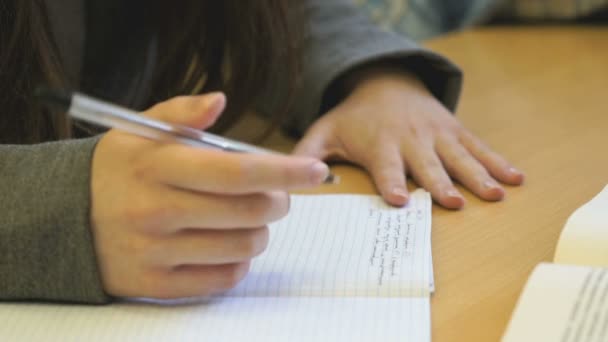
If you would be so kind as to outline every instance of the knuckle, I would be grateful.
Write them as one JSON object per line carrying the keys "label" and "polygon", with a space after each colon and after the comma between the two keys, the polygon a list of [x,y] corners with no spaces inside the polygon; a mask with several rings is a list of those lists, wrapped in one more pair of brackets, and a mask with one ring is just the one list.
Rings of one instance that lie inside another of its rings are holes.
{"label": "knuckle", "polygon": [[416,125],[410,125],[406,126],[405,134],[412,139],[417,141],[422,140],[428,135],[427,130],[420,127]]}
{"label": "knuckle", "polygon": [[247,273],[249,269],[250,263],[248,262],[244,262],[242,263],[232,264],[224,266],[222,273],[221,281],[219,285],[220,289],[218,290],[228,290],[233,288],[244,278]]}
{"label": "knuckle", "polygon": [[268,228],[269,227],[265,226],[256,231],[257,239],[256,250],[254,251],[256,256],[260,255],[267,248],[269,241],[270,233]]}
{"label": "knuckle", "polygon": [[488,146],[483,143],[479,142],[476,142],[474,145],[474,149],[479,156],[482,157],[486,157],[491,156],[492,152],[492,151]]}
{"label": "knuckle", "polygon": [[422,161],[422,168],[428,171],[437,171],[438,169],[442,169],[442,166],[440,162],[432,158],[427,158]]}
{"label": "knuckle", "polygon": [[463,164],[467,163],[471,160],[471,156],[470,155],[466,150],[458,148],[459,149],[452,149],[452,150],[448,158],[451,163],[458,164]]}
{"label": "knuckle", "polygon": [[151,260],[157,253],[158,249],[158,245],[149,237],[145,235],[139,234],[132,234],[133,236],[127,239],[121,239],[122,243],[123,255],[128,256],[134,259],[138,260],[142,263],[154,262]]}
{"label": "knuckle", "polygon": [[255,195],[257,196],[249,196],[240,201],[238,206],[238,210],[243,216],[247,218],[248,221],[252,221],[252,223],[263,223],[264,220],[262,216],[263,209],[262,208],[263,197]]}
{"label": "knuckle", "polygon": [[486,146],[485,148],[485,152],[481,153],[479,160],[483,163],[493,163],[505,167],[509,164],[507,160],[502,156],[490,148]]}
{"label": "knuckle", "polygon": [[156,104],[148,109],[145,113],[147,116],[151,116],[160,119],[164,120],[169,118],[170,113],[175,113],[175,107],[181,103],[181,98],[184,96],[178,96]]}
{"label": "knuckle", "polygon": [[190,112],[195,113],[201,111],[201,106],[202,102],[199,97],[187,96],[182,95],[177,97],[177,99],[185,112]]}
{"label": "knuckle", "polygon": [[129,204],[123,207],[121,215],[126,222],[132,222],[136,224],[140,223],[145,218],[149,217],[149,213],[153,211],[149,205],[145,205],[142,203],[134,203],[132,200]]}
{"label": "knuckle", "polygon": [[146,116],[159,117],[159,113],[162,112],[165,105],[165,102],[160,102],[162,103],[157,103],[147,109],[144,113]]}
{"label": "knuckle", "polygon": [[405,177],[403,168],[402,167],[398,169],[381,168],[377,170],[375,174],[376,182],[383,185],[389,185],[394,183],[399,182]]}
{"label": "knuckle", "polygon": [[180,106],[184,103],[184,99],[188,96],[177,96],[156,104],[151,107],[145,111],[145,115],[153,117],[164,120],[169,118],[170,113],[180,112]]}
{"label": "knuckle", "polygon": [[403,167],[403,164],[400,158],[401,157],[396,157],[390,156],[392,157],[386,157],[383,161],[381,165],[381,169],[388,173],[393,174],[397,172],[400,172]]}
{"label": "knuckle", "polygon": [[171,280],[169,272],[160,272],[150,271],[149,273],[141,276],[141,293],[147,297],[159,299],[172,299],[177,297],[177,295],[174,284]]}
{"label": "knuckle", "polygon": [[175,201],[166,201],[160,202],[140,195],[139,200],[134,200],[122,208],[122,214],[124,222],[130,222],[135,226],[153,230],[163,224],[169,221],[181,212],[181,210]]}
{"label": "knuckle", "polygon": [[468,130],[464,128],[463,128],[459,130],[458,138],[460,142],[466,145],[473,143],[473,144],[477,144],[479,143],[479,139],[472,133]]}
{"label": "knuckle", "polygon": [[404,178],[405,171],[404,167],[402,163],[390,165],[385,164],[385,166],[376,168],[375,172],[379,181],[387,182],[389,183]]}
{"label": "knuckle", "polygon": [[132,168],[131,168],[134,179],[138,180],[145,179],[149,179],[153,177],[153,175],[157,173],[157,169],[156,165],[145,158],[137,158],[132,161]]}
{"label": "knuckle", "polygon": [[260,254],[264,251],[267,246],[269,238],[269,232],[267,227],[263,227],[256,229],[249,229],[244,232],[245,236],[239,243],[237,247],[238,252],[241,258],[248,260]]}
{"label": "knuckle", "polygon": [[281,218],[286,215],[289,209],[289,194],[282,192],[274,192],[270,193],[262,193],[253,195],[245,200],[242,210],[245,212],[247,217],[253,222],[263,225]]}
{"label": "knuckle", "polygon": [[223,170],[225,172],[223,175],[219,175],[229,184],[235,188],[243,188],[248,186],[252,181],[255,170],[255,166],[249,161],[242,158],[234,163],[229,167]]}
{"label": "knuckle", "polygon": [[267,217],[269,222],[275,221],[282,218],[287,215],[289,211],[290,203],[290,197],[288,193],[280,191],[276,191],[271,193],[268,200],[270,209]]}
{"label": "knuckle", "polygon": [[276,176],[273,181],[277,187],[283,189],[287,188],[291,186],[294,180],[302,181],[303,176],[308,176],[308,173],[302,173],[300,168],[292,167],[285,165],[283,165],[277,168]]}
{"label": "knuckle", "polygon": [[446,125],[447,129],[457,135],[463,133],[461,132],[467,131],[459,120],[457,120],[452,116],[454,115],[449,115],[450,119],[446,121],[448,122],[443,121]]}
{"label": "knuckle", "polygon": [[486,156],[492,154],[492,150],[489,146],[474,135],[468,131],[464,130],[460,133],[459,141],[468,149],[474,153],[479,156]]}
{"label": "knuckle", "polygon": [[256,168],[253,162],[245,159],[241,159],[237,165],[235,169],[235,173],[236,179],[241,183],[238,185],[244,186],[248,185],[253,181],[255,181],[255,176]]}

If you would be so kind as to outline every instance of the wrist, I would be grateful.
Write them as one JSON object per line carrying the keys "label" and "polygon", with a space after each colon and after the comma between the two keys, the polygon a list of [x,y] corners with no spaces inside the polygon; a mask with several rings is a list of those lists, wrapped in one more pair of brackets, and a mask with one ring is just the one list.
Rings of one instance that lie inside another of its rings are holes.
{"label": "wrist", "polygon": [[352,70],[336,81],[334,90],[336,95],[343,99],[347,97],[354,92],[360,89],[379,84],[393,84],[397,86],[406,86],[411,89],[417,89],[426,93],[430,94],[425,84],[419,78],[416,74],[401,66],[390,62],[382,62],[378,63],[373,63],[361,66]]}

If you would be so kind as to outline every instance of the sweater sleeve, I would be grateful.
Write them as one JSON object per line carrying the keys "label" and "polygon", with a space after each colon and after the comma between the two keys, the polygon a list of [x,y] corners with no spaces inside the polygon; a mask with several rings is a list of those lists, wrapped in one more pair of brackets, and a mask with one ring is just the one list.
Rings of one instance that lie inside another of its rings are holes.
{"label": "sweater sleeve", "polygon": [[0,191],[2,195],[0,205],[0,300],[32,300],[101,303],[109,301],[109,297],[104,293],[99,275],[89,221],[90,191],[90,165],[97,138],[30,145],[0,145]]}
{"label": "sweater sleeve", "polygon": [[409,40],[395,33],[384,31],[375,25],[352,4],[352,0],[306,0],[303,9],[308,24],[303,50],[303,60],[301,81],[296,93],[287,125],[287,130],[296,135],[301,135],[310,124],[340,99],[328,100],[332,95],[327,93],[333,82],[349,71],[367,64],[388,61],[393,65],[398,65],[415,74],[423,81],[432,93],[436,97],[450,110],[455,111],[461,89],[462,77],[461,71],[445,58],[421,47]]}

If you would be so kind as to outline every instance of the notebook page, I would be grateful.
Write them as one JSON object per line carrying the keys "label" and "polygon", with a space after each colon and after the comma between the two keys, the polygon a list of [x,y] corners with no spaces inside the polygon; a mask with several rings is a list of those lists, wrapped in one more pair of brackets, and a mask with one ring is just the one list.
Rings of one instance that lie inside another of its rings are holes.
{"label": "notebook page", "polygon": [[268,250],[252,264],[252,270],[241,285],[225,297],[219,297],[206,302],[194,301],[187,305],[179,305],[175,302],[165,302],[161,305],[152,305],[140,302],[115,304],[108,306],[82,306],[31,304],[0,304],[0,337],[7,337],[11,340],[72,341],[97,341],[114,340],[137,341],[232,341],[239,340],[272,342],[277,341],[430,341],[430,312],[428,288],[432,279],[430,239],[431,200],[427,193],[420,191],[412,194],[411,203],[405,208],[390,208],[377,196],[330,195],[293,197],[291,215],[271,226],[271,238]]}
{"label": "notebook page", "polygon": [[255,297],[251,298],[220,298],[208,304],[167,307],[139,304],[117,304],[109,306],[44,305],[26,304],[0,304],[0,337],[9,341],[34,341],[57,342],[86,341],[198,341],[303,342],[319,341],[350,342],[364,341],[403,342],[430,341],[430,311],[428,298],[347,298],[297,297],[289,298]]}
{"label": "notebook page", "polygon": [[608,223],[608,185],[603,190],[590,201],[578,209],[572,214],[562,232],[557,246],[554,261],[558,263],[600,266],[608,266]]}
{"label": "notebook page", "polygon": [[540,264],[534,271],[527,283],[514,312],[511,321],[503,338],[503,342],[534,342],[538,341],[549,342],[601,342],[608,341],[608,269],[554,264]]}
{"label": "notebook page", "polygon": [[430,239],[431,199],[427,192],[419,190],[412,193],[410,203],[402,209],[389,206],[378,196],[350,195],[292,195],[290,215],[271,226],[269,246],[264,253],[253,261],[251,269],[243,282],[227,295],[244,297],[261,296],[287,297],[294,296],[374,296],[428,296],[431,279],[431,252]]}

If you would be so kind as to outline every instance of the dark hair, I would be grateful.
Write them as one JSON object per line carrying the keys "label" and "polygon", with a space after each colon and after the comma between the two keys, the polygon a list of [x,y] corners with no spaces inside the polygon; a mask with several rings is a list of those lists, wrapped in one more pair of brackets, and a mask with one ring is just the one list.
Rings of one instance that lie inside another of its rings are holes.
{"label": "dark hair", "polygon": [[[150,105],[174,96],[220,90],[226,92],[229,100],[228,108],[215,126],[216,131],[226,130],[247,110],[252,107],[256,98],[279,76],[288,81],[292,90],[296,86],[299,67],[300,13],[297,9],[297,1],[281,0],[244,1],[240,0],[186,0],[182,1],[151,1],[147,22],[158,42],[158,48],[162,53],[153,74],[151,92],[146,102]],[[54,41],[44,0],[3,0],[0,4],[0,143],[33,143],[72,137],[71,125],[63,115],[51,115],[30,99],[33,89],[40,84],[62,87],[79,87],[67,83],[58,49]],[[281,109],[287,110],[289,95],[281,104]]]}
{"label": "dark hair", "polygon": [[17,0],[0,1],[0,143],[32,143],[66,137],[70,136],[70,125],[64,117],[55,115],[48,115],[36,104],[31,101],[30,95],[37,84],[44,83],[54,86],[64,86],[59,57],[50,33],[50,26],[45,9],[41,1]]}

